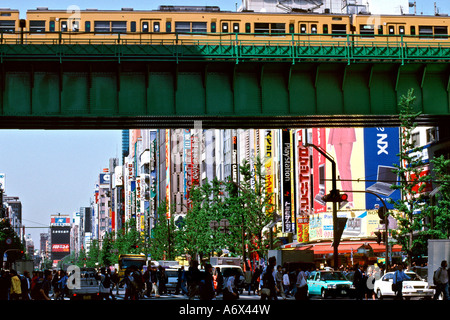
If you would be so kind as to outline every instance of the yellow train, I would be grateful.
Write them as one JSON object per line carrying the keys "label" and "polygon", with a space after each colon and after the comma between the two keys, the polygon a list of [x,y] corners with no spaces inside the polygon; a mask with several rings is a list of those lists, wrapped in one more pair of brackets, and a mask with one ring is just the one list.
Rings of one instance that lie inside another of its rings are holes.
{"label": "yellow train", "polygon": [[99,10],[95,9],[75,10],[50,10],[46,7],[27,11],[26,19],[20,19],[18,10],[0,9],[0,42],[5,43],[21,42],[26,43],[52,42],[63,43],[80,43],[104,41],[127,43],[155,43],[175,40],[183,42],[193,41],[235,39],[238,34],[240,41],[267,41],[267,36],[274,40],[287,40],[324,41],[351,36],[353,40],[364,41],[398,41],[401,37],[402,41],[448,41],[449,17],[439,16],[395,15],[355,15],[333,14],[294,13],[225,12],[214,6],[199,7],[193,6],[184,7],[170,6],[160,6],[158,10],[146,11],[136,11],[130,8],[119,10]]}

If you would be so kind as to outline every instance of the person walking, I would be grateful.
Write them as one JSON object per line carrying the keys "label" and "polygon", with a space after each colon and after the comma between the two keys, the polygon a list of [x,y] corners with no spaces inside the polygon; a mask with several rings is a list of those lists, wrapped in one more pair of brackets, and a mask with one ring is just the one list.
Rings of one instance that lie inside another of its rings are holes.
{"label": "person walking", "polygon": [[276,284],[277,288],[277,292],[280,294],[284,301],[286,298],[284,291],[283,280],[283,275],[282,268],[279,264],[277,267],[277,269],[275,275]]}
{"label": "person walking", "polygon": [[355,288],[355,296],[356,300],[362,300],[364,295],[364,280],[363,267],[356,263],[355,267],[355,271],[354,275],[353,284]]}
{"label": "person walking", "polygon": [[444,300],[448,300],[450,299],[449,294],[449,270],[447,270],[447,260],[442,260],[441,265],[434,273],[433,281],[436,286],[436,292],[435,290],[434,300],[437,300],[441,294],[442,292],[444,295]]}
{"label": "person walking", "polygon": [[64,300],[64,296],[68,294],[68,289],[67,285],[68,277],[65,271],[61,270],[60,277],[61,277],[59,281],[58,279],[59,291],[58,300]]}
{"label": "person walking", "polygon": [[20,300],[21,298],[22,292],[21,287],[21,283],[20,279],[16,270],[10,270],[11,278],[10,298],[12,300]]}
{"label": "person walking", "polygon": [[100,273],[100,277],[99,292],[101,296],[101,299],[110,300],[109,295],[110,297],[111,284],[111,280],[108,274],[107,275],[106,269],[105,267],[101,267]]}
{"label": "person walking", "polygon": [[277,288],[274,276],[274,265],[270,264],[266,267],[266,269],[262,276],[261,300],[278,300],[277,297]]}
{"label": "person walking", "polygon": [[306,273],[300,268],[297,276],[296,287],[295,295],[294,295],[296,300],[306,300],[308,296],[308,289]]}
{"label": "person walking", "polygon": [[408,280],[410,280],[410,277],[406,275],[403,271],[403,265],[399,264],[394,274],[393,283],[395,286],[396,297],[393,299],[398,300],[403,300],[402,290],[403,288],[403,281]]}
{"label": "person walking", "polygon": [[30,274],[28,271],[24,271],[22,276],[21,279],[22,300],[31,300],[30,293],[31,285],[31,281]]}
{"label": "person walking", "polygon": [[236,280],[239,275],[238,276],[237,270],[233,269],[231,269],[230,273],[231,273],[229,277],[227,279],[226,286],[223,292],[223,300],[235,300],[239,299],[239,295],[236,284]]}
{"label": "person walking", "polygon": [[213,273],[213,268],[211,264],[206,264],[205,267],[205,273],[203,279],[201,279],[200,284],[200,300],[211,300],[215,299],[215,293]]}

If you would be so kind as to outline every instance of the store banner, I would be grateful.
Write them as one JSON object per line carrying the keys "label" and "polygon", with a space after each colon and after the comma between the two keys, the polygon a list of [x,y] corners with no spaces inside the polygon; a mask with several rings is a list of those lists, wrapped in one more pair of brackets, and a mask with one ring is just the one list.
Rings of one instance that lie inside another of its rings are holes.
{"label": "store banner", "polygon": [[304,243],[309,241],[309,216],[305,214],[304,215],[300,215],[297,219],[297,241],[300,243]]}

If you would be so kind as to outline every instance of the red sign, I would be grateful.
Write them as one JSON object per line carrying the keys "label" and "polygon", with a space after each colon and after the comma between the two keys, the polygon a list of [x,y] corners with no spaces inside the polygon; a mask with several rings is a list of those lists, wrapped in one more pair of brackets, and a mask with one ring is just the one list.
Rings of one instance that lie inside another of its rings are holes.
{"label": "red sign", "polygon": [[70,245],[68,244],[52,244],[52,252],[70,252]]}

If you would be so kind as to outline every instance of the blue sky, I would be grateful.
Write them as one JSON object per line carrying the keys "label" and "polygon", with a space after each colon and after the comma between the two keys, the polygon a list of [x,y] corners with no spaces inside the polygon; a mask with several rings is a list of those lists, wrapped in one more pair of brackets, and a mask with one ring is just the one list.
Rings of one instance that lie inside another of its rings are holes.
{"label": "blue sky", "polygon": [[[13,196],[19,196],[23,205],[23,222],[28,227],[40,227],[49,224],[50,215],[58,213],[71,215],[81,207],[89,205],[98,176],[102,169],[108,166],[109,158],[120,157],[121,149],[121,130],[99,131],[13,130],[0,130],[0,173],[6,173],[6,194]],[[242,2],[233,0],[221,1],[215,0],[181,1],[155,0],[147,1],[135,0],[0,0],[0,7],[19,9],[24,17],[26,10],[38,7],[48,7],[52,9],[65,9],[72,5],[76,5],[82,9],[90,8],[107,9],[119,9],[123,7],[132,7],[136,9],[156,9],[160,4],[177,5],[218,5],[223,10],[233,11]],[[417,13],[433,14],[434,10],[433,0],[417,0]],[[436,0],[441,13],[450,13],[450,0]],[[39,247],[39,234],[47,229],[27,229],[26,232],[32,235],[36,247]]]}

